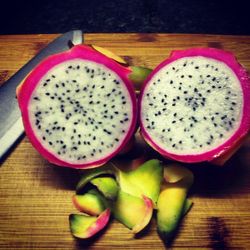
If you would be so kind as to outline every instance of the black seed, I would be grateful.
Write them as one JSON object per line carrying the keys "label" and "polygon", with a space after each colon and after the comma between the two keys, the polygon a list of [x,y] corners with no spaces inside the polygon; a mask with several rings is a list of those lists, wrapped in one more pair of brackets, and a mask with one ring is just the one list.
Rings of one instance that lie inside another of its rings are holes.
{"label": "black seed", "polygon": [[181,75],[181,78],[184,78],[184,75]]}
{"label": "black seed", "polygon": [[172,138],[169,138],[169,141],[172,141]]}
{"label": "black seed", "polygon": [[176,145],[177,144],[173,144],[172,147],[174,148]]}
{"label": "black seed", "polygon": [[49,143],[50,145],[54,145],[53,144],[50,140]]}
{"label": "black seed", "polygon": [[208,142],[207,141],[207,145],[210,145],[212,143]]}
{"label": "black seed", "polygon": [[51,94],[48,92],[46,92],[45,95],[49,96]]}
{"label": "black seed", "polygon": [[162,129],[162,132],[165,132],[165,129]]}
{"label": "black seed", "polygon": [[104,87],[104,85],[102,85],[101,88],[102,90]]}
{"label": "black seed", "polygon": [[213,127],[217,127],[217,124],[216,123],[212,124],[215,126]]}
{"label": "black seed", "polygon": [[231,102],[232,105],[236,105],[236,103],[235,102]]}
{"label": "black seed", "polygon": [[199,69],[199,66],[195,66],[195,69]]}
{"label": "black seed", "polygon": [[93,104],[93,101],[90,101],[89,104]]}
{"label": "black seed", "polygon": [[173,119],[172,124],[176,123],[175,119],[174,121]]}
{"label": "black seed", "polygon": [[198,89],[196,88],[194,88],[194,92],[198,92]]}
{"label": "black seed", "polygon": [[44,140],[46,140],[46,137],[44,136],[41,138]]}
{"label": "black seed", "polygon": [[182,144],[182,141],[180,139],[179,144]]}
{"label": "black seed", "polygon": [[186,94],[189,92],[187,91],[182,92],[185,94]]}
{"label": "black seed", "polygon": [[177,113],[174,113],[173,116],[176,117],[177,115]]}
{"label": "black seed", "polygon": [[171,130],[169,127],[167,131],[170,132]]}
{"label": "black seed", "polygon": [[105,129],[103,129],[104,132],[110,135],[113,133]]}
{"label": "black seed", "polygon": [[172,81],[171,79],[170,84],[173,84],[173,80]]}
{"label": "black seed", "polygon": [[122,104],[126,104],[126,101],[123,101]]}
{"label": "black seed", "polygon": [[192,75],[188,75],[189,78],[192,78]]}

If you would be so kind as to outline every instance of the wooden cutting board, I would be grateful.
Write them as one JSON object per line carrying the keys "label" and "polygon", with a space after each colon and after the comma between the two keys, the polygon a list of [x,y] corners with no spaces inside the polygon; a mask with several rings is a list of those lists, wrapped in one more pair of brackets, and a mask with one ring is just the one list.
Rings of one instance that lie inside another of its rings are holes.
{"label": "wooden cutting board", "polygon": [[[75,182],[78,177],[78,171],[52,166],[34,150],[26,137],[25,137],[1,165],[0,170],[0,249],[165,249],[157,234],[154,219],[146,231],[135,239],[128,229],[114,221],[106,228],[105,232],[93,240],[83,241],[78,241],[70,235],[68,223],[68,215],[76,211],[71,202],[71,197],[74,193]],[[198,248],[211,249],[250,249],[250,141],[249,139],[230,162],[225,167],[201,166],[194,167],[195,181],[191,194],[194,205],[181,224],[179,232],[172,246],[173,248],[190,249]],[[243,65],[250,71],[250,36],[242,36],[156,34],[85,34],[85,43],[94,44],[105,47],[122,56],[132,65],[140,65],[153,68],[170,54],[171,50],[205,46],[220,48],[231,51],[235,54]],[[5,35],[0,37],[0,82],[2,83],[6,80],[57,35]]]}

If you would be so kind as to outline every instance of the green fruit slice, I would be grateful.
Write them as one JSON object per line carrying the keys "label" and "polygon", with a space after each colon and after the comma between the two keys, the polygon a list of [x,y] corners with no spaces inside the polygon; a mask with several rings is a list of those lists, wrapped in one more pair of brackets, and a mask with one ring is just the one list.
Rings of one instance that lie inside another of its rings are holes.
{"label": "green fruit slice", "polygon": [[88,216],[83,214],[79,215],[80,214],[72,214],[69,216],[69,220],[70,228],[72,235],[78,238],[84,239],[92,237],[94,235],[104,228],[107,224],[109,220],[110,216],[110,210],[106,209],[103,213],[99,215],[99,217],[92,216]]}
{"label": "green fruit slice", "polygon": [[82,192],[82,191],[88,182],[90,182],[90,181],[98,176],[103,175],[114,175],[114,174],[116,170],[114,169],[116,169],[112,163],[109,163],[101,167],[97,168],[84,170],[84,173],[81,178],[76,187],[76,192],[78,193]]}
{"label": "green fruit slice", "polygon": [[90,182],[97,187],[98,190],[108,199],[114,200],[116,198],[119,188],[117,182],[111,177],[99,177],[92,179]]}
{"label": "green fruit slice", "polygon": [[137,233],[144,229],[150,221],[153,211],[153,204],[151,200],[145,196],[141,198],[133,196],[124,192],[120,190],[117,197],[116,201],[112,204],[112,212],[115,218],[127,227],[132,230],[133,233]]}
{"label": "green fruit slice", "polygon": [[117,176],[120,187],[123,191],[134,196],[141,197],[144,195],[148,197],[156,204],[160,192],[160,188],[163,176],[163,168],[159,160],[154,159],[146,162],[134,170],[126,172],[121,171],[117,171]]}
{"label": "green fruit slice", "polygon": [[163,189],[160,194],[157,204],[157,223],[158,231],[161,237],[166,243],[170,242],[175,234],[177,228],[183,215],[188,212],[192,204],[191,200],[187,200],[187,193],[193,182],[193,175],[191,171],[184,167],[177,165],[172,165],[164,168],[164,178],[165,182],[163,186]]}
{"label": "green fruit slice", "polygon": [[75,195],[72,197],[72,201],[75,206],[79,211],[87,214],[90,215],[96,216],[101,214],[107,207],[107,201],[105,201],[105,199],[97,190],[93,189],[86,193],[81,195]]}

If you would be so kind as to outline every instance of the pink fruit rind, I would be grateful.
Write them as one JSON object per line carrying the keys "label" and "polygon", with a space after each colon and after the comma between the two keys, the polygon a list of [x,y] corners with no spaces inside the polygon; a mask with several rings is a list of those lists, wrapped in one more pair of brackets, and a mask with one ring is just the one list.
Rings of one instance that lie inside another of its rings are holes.
{"label": "pink fruit rind", "polygon": [[[173,159],[179,161],[193,163],[191,162],[211,161],[225,154],[240,141],[248,132],[250,128],[250,81],[249,76],[246,70],[241,66],[232,53],[225,51],[213,48],[192,48],[187,50],[173,51],[168,59],[164,61],[155,68],[144,83],[139,97],[139,115],[140,121],[141,133],[147,143],[153,148],[161,154],[167,158]],[[192,57],[195,56],[201,56],[218,60],[225,63],[235,74],[239,80],[241,87],[243,95],[243,103],[242,116],[240,124],[237,130],[230,138],[217,148],[201,154],[178,155],[171,153],[163,149],[156,144],[147,132],[142,122],[141,115],[142,106],[141,108],[142,98],[145,90],[149,82],[155,74],[165,66],[169,64],[178,59],[185,57]]]}
{"label": "pink fruit rind", "polygon": [[[37,150],[42,155],[50,162],[57,165],[62,166],[74,168],[92,168],[100,166],[104,164],[118,153],[127,143],[133,134],[136,126],[137,115],[136,102],[136,98],[134,90],[131,82],[128,78],[128,74],[131,72],[128,68],[124,67],[100,53],[94,50],[87,46],[83,45],[78,45],[65,52],[58,54],[50,56],[39,64],[27,77],[18,92],[17,96],[20,109],[21,109],[23,122],[27,136],[32,144]],[[132,117],[131,121],[130,128],[125,138],[119,148],[114,152],[108,156],[96,161],[90,162],[83,164],[78,164],[66,162],[61,160],[50,152],[45,148],[41,144],[36,137],[31,126],[29,118],[28,109],[31,96],[37,84],[40,80],[50,69],[58,64],[68,60],[75,59],[77,58],[84,59],[93,61],[104,65],[108,68],[114,71],[122,80],[125,84],[129,92],[132,105]]]}
{"label": "pink fruit rind", "polygon": [[106,226],[109,221],[110,215],[110,209],[107,209],[100,214],[95,223],[94,223],[89,227],[87,232],[86,233],[86,238],[92,237],[94,235],[100,231]]}

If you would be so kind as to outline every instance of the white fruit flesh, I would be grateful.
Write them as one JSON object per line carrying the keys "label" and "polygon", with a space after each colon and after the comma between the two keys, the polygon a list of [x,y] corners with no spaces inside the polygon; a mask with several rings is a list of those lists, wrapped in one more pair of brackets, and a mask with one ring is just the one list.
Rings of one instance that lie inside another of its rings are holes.
{"label": "white fruit flesh", "polygon": [[166,65],[155,74],[148,83],[143,93],[141,105],[141,120],[146,132],[154,143],[164,150],[173,153],[182,155],[191,154],[198,154],[206,152],[215,148],[222,144],[232,136],[239,127],[242,118],[243,100],[241,85],[235,73],[225,64],[217,60],[200,56],[193,57],[184,57]]}
{"label": "white fruit flesh", "polygon": [[107,68],[103,65],[89,61],[80,59],[73,59],[60,64],[51,69],[39,82],[31,97],[29,105],[29,117],[35,134],[42,145],[50,152],[62,160],[71,163],[86,163],[95,161],[103,158],[115,151],[121,144],[126,136],[131,125],[132,107],[132,103],[130,95],[124,83],[116,73]]}

